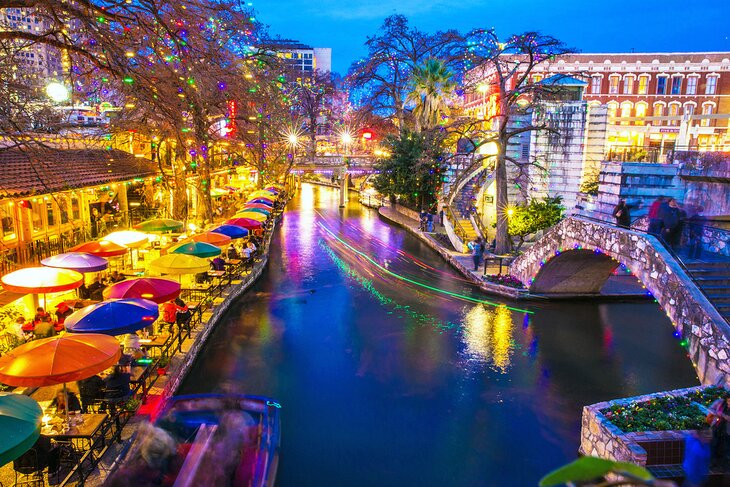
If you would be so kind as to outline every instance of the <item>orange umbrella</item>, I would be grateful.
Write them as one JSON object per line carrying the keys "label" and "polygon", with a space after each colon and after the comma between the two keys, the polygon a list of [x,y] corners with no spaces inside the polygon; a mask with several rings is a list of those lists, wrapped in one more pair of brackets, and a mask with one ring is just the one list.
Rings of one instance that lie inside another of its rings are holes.
{"label": "orange umbrella", "polygon": [[0,358],[0,383],[16,386],[37,387],[54,385],[88,378],[119,362],[121,354],[119,342],[112,336],[97,334],[89,334],[79,333],[36,340],[19,346]]}
{"label": "orange umbrella", "polygon": [[72,270],[49,267],[31,267],[18,270],[5,275],[1,279],[3,287],[8,291],[25,294],[41,294],[65,291],[77,288],[83,283],[84,278],[82,274]]}
{"label": "orange umbrella", "polygon": [[191,240],[198,242],[204,242],[212,244],[221,247],[226,245],[230,243],[231,238],[226,235],[221,234],[214,232],[203,232],[205,233],[198,234],[191,237]]}
{"label": "orange umbrella", "polygon": [[125,255],[128,252],[128,248],[109,241],[93,241],[89,242],[86,242],[69,249],[70,252],[82,252],[92,254],[101,257],[109,257]]}

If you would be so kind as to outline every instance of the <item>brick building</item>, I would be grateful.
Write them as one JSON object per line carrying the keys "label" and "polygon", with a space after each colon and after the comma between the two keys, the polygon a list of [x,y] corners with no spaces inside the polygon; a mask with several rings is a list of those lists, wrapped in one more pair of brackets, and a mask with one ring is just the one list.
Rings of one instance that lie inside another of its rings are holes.
{"label": "brick building", "polygon": [[[608,151],[631,147],[650,147],[661,156],[671,149],[730,150],[729,120],[730,116],[730,52],[700,53],[599,53],[566,55],[543,63],[534,70],[533,82],[556,74],[580,77],[589,82],[583,98],[591,105],[605,105],[608,109],[609,120],[608,135]],[[482,93],[476,92],[465,96],[466,108],[478,112],[486,110],[481,105],[490,100]]]}

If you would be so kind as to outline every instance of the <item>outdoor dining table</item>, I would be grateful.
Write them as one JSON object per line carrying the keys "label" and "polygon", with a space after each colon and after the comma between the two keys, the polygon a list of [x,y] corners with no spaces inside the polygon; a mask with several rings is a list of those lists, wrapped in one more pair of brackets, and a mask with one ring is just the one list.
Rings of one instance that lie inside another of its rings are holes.
{"label": "outdoor dining table", "polygon": [[130,383],[136,388],[141,388],[142,395],[146,395],[148,386],[148,382],[150,375],[151,367],[151,363],[145,364],[138,363],[134,363],[131,367],[130,372]]}
{"label": "outdoor dining table", "polygon": [[89,440],[93,439],[98,433],[108,416],[106,413],[88,413],[84,414],[76,415],[81,417],[83,421],[79,424],[73,424],[67,431],[61,430],[62,424],[50,425],[41,428],[41,434],[57,440],[72,440],[76,439]]}
{"label": "outdoor dining table", "polygon": [[220,278],[225,276],[226,272],[221,270],[209,270],[208,273],[209,276],[217,278]]}
{"label": "outdoor dining table", "polygon": [[162,356],[161,349],[164,348],[171,336],[170,334],[159,334],[161,335],[154,336],[147,339],[139,339],[140,345],[149,349],[152,355],[154,350],[160,353],[156,354]]}

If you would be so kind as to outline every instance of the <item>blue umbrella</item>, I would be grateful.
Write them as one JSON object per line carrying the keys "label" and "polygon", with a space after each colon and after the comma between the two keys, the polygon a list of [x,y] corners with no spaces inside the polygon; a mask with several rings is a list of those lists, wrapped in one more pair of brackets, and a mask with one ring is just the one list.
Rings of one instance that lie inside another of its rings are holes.
{"label": "blue umbrella", "polygon": [[43,414],[41,407],[34,399],[24,395],[4,392],[0,392],[0,429],[3,433],[0,439],[0,465],[3,465],[19,457],[33,446],[40,435],[41,421]]}
{"label": "blue umbrella", "polygon": [[153,300],[136,299],[127,299],[109,300],[80,309],[67,317],[64,323],[67,330],[74,333],[97,333],[109,335],[119,335],[133,333],[152,324],[159,316],[158,305]]}
{"label": "blue umbrella", "polygon": [[249,234],[249,231],[245,228],[233,225],[222,225],[210,231],[221,234],[226,235],[232,239],[246,238]]}
{"label": "blue umbrella", "polygon": [[256,199],[249,200],[247,203],[256,203],[265,205],[271,207],[275,206],[274,205],[272,201],[267,199],[256,198]]}
{"label": "blue umbrella", "polygon": [[108,260],[102,257],[82,252],[69,252],[52,256],[42,260],[41,264],[47,267],[60,268],[72,270],[83,273],[96,272],[106,269],[108,266]]}

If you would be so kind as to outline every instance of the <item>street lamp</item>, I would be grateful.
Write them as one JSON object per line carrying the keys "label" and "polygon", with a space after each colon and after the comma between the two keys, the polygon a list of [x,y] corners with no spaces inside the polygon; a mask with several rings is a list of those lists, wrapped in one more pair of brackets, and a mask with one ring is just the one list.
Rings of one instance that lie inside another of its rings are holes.
{"label": "street lamp", "polygon": [[55,81],[50,83],[46,87],[46,94],[49,98],[55,102],[59,103],[67,101],[69,98],[69,91],[67,87],[61,83]]}

